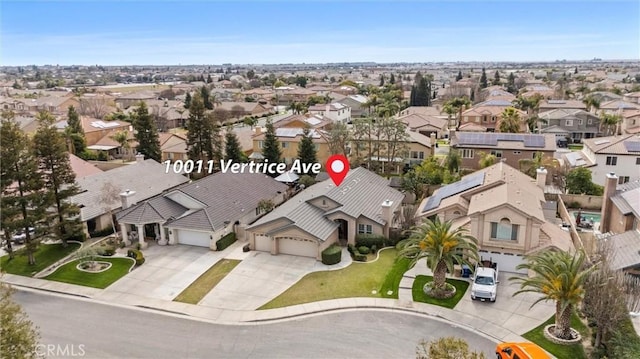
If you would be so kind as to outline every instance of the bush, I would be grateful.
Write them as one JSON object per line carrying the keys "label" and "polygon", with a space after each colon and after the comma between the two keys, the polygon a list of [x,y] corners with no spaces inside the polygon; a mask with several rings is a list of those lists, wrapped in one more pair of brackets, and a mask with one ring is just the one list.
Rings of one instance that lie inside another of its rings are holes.
{"label": "bush", "polygon": [[107,153],[103,151],[99,151],[101,152],[98,152],[97,159],[99,161],[107,161],[108,159]]}
{"label": "bush", "polygon": [[236,235],[234,232],[230,232],[232,233],[227,234],[217,241],[216,242],[216,249],[217,251],[221,251],[225,249],[235,242],[237,240]]}
{"label": "bush", "polygon": [[101,246],[97,247],[97,254],[103,256],[112,256],[115,254],[116,250],[115,246],[111,245],[107,245],[105,246]]}
{"label": "bush", "polygon": [[581,206],[580,202],[574,201],[569,203],[568,204],[568,208],[581,208]]}
{"label": "bush", "polygon": [[333,245],[323,250],[321,254],[322,258],[322,263],[326,265],[331,265],[339,263],[341,260],[342,248],[336,245]]}
{"label": "bush", "polygon": [[105,229],[92,232],[89,233],[90,237],[91,238],[102,237],[113,234],[113,229],[111,228],[107,228]]}
{"label": "bush", "polygon": [[145,261],[145,259],[141,251],[132,249],[129,249],[127,253],[127,256],[131,258],[135,259],[136,263],[137,266],[142,265]]}
{"label": "bush", "polygon": [[374,254],[376,253],[378,249],[376,245],[375,244],[371,246],[371,253],[375,253]]}
{"label": "bush", "polygon": [[67,241],[75,241],[84,242],[86,239],[86,235],[84,232],[79,234],[70,236],[67,239]]}
{"label": "bush", "polygon": [[358,252],[361,254],[365,255],[370,253],[370,249],[368,247],[364,246],[360,246],[359,248],[358,246]]}
{"label": "bush", "polygon": [[354,255],[355,251],[355,246],[352,244],[348,244],[347,247],[348,252],[352,255]]}
{"label": "bush", "polygon": [[371,248],[372,245],[376,245],[379,249],[380,248],[384,247],[385,241],[385,237],[380,235],[370,234],[358,234],[356,237],[356,247],[367,246],[365,247]]}
{"label": "bush", "polygon": [[357,253],[355,253],[354,256],[354,260],[357,261],[362,262],[366,262],[367,258],[366,255]]}

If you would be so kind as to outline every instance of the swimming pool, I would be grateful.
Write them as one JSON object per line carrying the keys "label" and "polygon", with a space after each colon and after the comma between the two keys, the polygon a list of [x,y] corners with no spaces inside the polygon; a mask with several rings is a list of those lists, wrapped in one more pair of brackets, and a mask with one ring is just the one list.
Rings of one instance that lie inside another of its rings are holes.
{"label": "swimming pool", "polygon": [[[580,213],[583,221],[593,221],[594,223],[599,222],[600,222],[601,218],[601,214],[600,213],[592,212],[588,212],[582,211]],[[572,215],[574,219],[577,219],[578,213],[576,210],[575,212],[571,212]]]}

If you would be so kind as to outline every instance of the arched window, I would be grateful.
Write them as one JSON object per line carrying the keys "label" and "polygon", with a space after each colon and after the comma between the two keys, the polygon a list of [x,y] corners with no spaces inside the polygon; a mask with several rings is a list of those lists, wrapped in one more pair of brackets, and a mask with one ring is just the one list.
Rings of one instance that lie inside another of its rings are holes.
{"label": "arched window", "polygon": [[517,240],[519,226],[510,223],[512,222],[506,217],[497,222],[491,222],[491,238],[501,240]]}
{"label": "arched window", "polygon": [[457,216],[459,216],[461,213],[458,211],[454,211],[453,214]]}

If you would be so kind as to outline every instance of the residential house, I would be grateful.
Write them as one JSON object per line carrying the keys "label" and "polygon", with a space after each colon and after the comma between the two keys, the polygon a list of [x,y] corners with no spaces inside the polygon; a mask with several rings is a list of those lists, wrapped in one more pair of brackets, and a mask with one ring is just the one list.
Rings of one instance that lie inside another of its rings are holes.
{"label": "residential house", "polygon": [[29,108],[26,104],[27,100],[23,99],[5,98],[4,97],[0,99],[0,107],[5,110],[13,111],[17,113],[21,113],[25,112],[29,110]]}
{"label": "residential house", "polygon": [[[495,132],[499,123],[503,111],[509,107],[513,107],[512,101],[507,100],[488,100],[480,103],[462,112],[460,125],[471,123],[485,127],[490,132]],[[526,113],[520,110],[516,110],[522,120],[528,116]],[[523,127],[525,127],[523,120]]]}
{"label": "residential house", "polygon": [[173,162],[177,160],[182,160],[184,161],[188,159],[187,152],[187,146],[186,137],[173,133],[159,133],[159,139],[161,150],[162,162],[167,161]]}
{"label": "residential house", "polygon": [[245,98],[249,97],[256,101],[256,102],[260,102],[260,100],[266,101],[266,103],[270,103],[275,96],[275,92],[272,89],[258,88],[247,90],[248,91],[243,91],[242,94]]}
{"label": "residential house", "polygon": [[350,95],[341,99],[335,99],[334,103],[335,102],[339,103],[350,108],[351,110],[351,118],[361,117],[365,116],[369,114],[369,110],[364,106],[368,101],[368,97],[361,95]]}
{"label": "residential house", "polygon": [[103,172],[102,170],[98,168],[95,164],[90,163],[70,153],[69,156],[69,162],[72,170],[76,176],[76,180]]}
{"label": "residential house", "polygon": [[501,86],[497,86],[493,85],[495,86],[490,86],[480,91],[480,97],[484,99],[484,101],[491,100],[498,100],[511,101],[515,100],[516,96],[506,91]]}
{"label": "residential house", "polygon": [[543,98],[550,99],[555,95],[555,90],[548,86],[541,84],[533,84],[527,86],[521,90],[521,96],[527,98],[535,96],[542,96]]}
{"label": "residential house", "polygon": [[297,114],[288,116],[281,119],[273,123],[275,128],[286,128],[284,127],[293,128],[301,128],[310,127],[316,129],[324,129],[333,123],[333,121],[327,117],[317,114],[306,113],[304,114]]}
{"label": "residential house", "polygon": [[573,143],[580,143],[584,139],[596,137],[600,132],[600,117],[581,109],[555,109],[540,113],[538,117],[544,121],[539,121],[540,133],[554,133],[558,139],[572,138]]}
{"label": "residential house", "polygon": [[145,102],[149,100],[156,100],[159,96],[155,93],[147,91],[141,92],[134,92],[117,96],[115,99],[115,103],[118,108],[123,110],[128,108],[131,106],[137,105],[141,102]]}
{"label": "residential house", "polygon": [[532,160],[538,151],[546,158],[553,160],[556,149],[556,139],[554,134],[524,134],[502,133],[474,133],[468,132],[452,131],[451,135],[451,147],[459,151],[461,158],[461,167],[469,169],[480,169],[479,161],[483,154],[491,154],[512,167],[520,168],[520,160]]}
{"label": "residential house", "polygon": [[87,146],[93,145],[106,136],[110,136],[119,131],[132,131],[131,124],[127,122],[119,121],[104,121],[86,116],[81,116],[81,123],[85,136]]}
{"label": "residential house", "polygon": [[[278,140],[282,154],[281,157],[284,163],[291,164],[294,160],[298,158],[298,148],[303,137],[304,128],[300,127],[290,127],[279,127],[275,128],[275,134]],[[312,128],[309,133],[315,146],[317,161],[323,165],[330,155],[327,137],[323,130]],[[256,127],[253,139],[253,153],[258,154],[262,154],[265,137],[261,127]]]}
{"label": "residential house", "polygon": [[621,270],[628,274],[640,276],[640,181],[634,181],[619,185],[619,179],[615,172],[607,173],[604,189],[600,229],[603,235],[597,236],[598,240],[608,242],[611,247],[613,254],[610,265],[613,270]]}
{"label": "residential house", "polygon": [[262,104],[255,102],[222,102],[216,106],[216,108],[225,110],[229,112],[233,118],[240,118],[246,116],[259,116],[267,114],[271,112],[272,108],[270,105]]}
{"label": "residential house", "polygon": [[70,106],[74,106],[78,110],[80,103],[73,95],[74,94],[69,93],[69,95],[63,96],[51,96],[41,97],[36,99],[26,100],[30,111],[47,111],[53,114],[58,115],[62,115],[67,113]]}
{"label": "residential house", "polygon": [[623,96],[615,94],[615,93],[604,91],[596,91],[588,94],[588,96],[598,100],[601,104],[607,102],[617,100],[622,100]]}
{"label": "residential house", "polygon": [[161,195],[130,206],[131,202],[139,197],[138,192],[130,191],[122,193],[123,203],[123,210],[116,215],[124,241],[136,236],[144,246],[145,238],[157,239],[160,245],[180,244],[204,247],[216,250],[216,242],[228,233],[234,232],[241,239],[245,238],[245,227],[264,214],[264,210],[260,205],[261,201],[269,201],[276,206],[284,201],[288,186],[276,181],[270,177],[259,173],[243,173],[219,172],[193,182],[166,191]]}
{"label": "residential house", "polygon": [[620,125],[623,133],[631,134],[635,134],[640,133],[640,110],[633,110],[629,111],[624,111],[622,115],[622,122]]}
{"label": "residential house", "polygon": [[398,117],[398,120],[407,125],[410,130],[421,134],[425,136],[430,137],[432,133],[436,134],[436,138],[443,138],[447,132],[448,124],[448,120],[424,114],[417,113],[414,113]]}
{"label": "residential house", "polygon": [[[525,262],[524,256],[533,254],[546,249],[569,251],[574,249],[569,233],[561,229],[555,222],[555,218],[546,218],[543,208],[547,207],[543,190],[546,180],[546,170],[540,170],[538,178],[534,180],[525,174],[503,162],[499,162],[491,166],[465,176],[460,181],[441,187],[420,203],[415,215],[418,221],[428,218],[438,217],[441,221],[453,221],[452,228],[465,228],[469,234],[477,239],[481,258],[496,262],[502,272],[520,273],[527,274],[525,270],[516,267]],[[551,211],[554,217],[556,211]]]}
{"label": "residential house", "polygon": [[359,90],[355,87],[347,85],[343,85],[337,87],[333,89],[333,92],[339,93],[346,96],[350,96],[358,94]]}
{"label": "residential house", "polygon": [[278,102],[279,105],[292,104],[290,103],[297,102],[306,103],[312,96],[316,96],[318,94],[316,92],[305,88],[297,87],[285,86],[283,87],[279,87],[275,89]]}
{"label": "residential house", "polygon": [[634,103],[629,102],[621,100],[614,100],[610,101],[604,102],[600,104],[599,111],[608,114],[617,115],[621,115],[627,111],[633,111],[640,110],[640,104]]}
{"label": "residential house", "polygon": [[613,136],[587,139],[583,141],[584,145],[580,153],[583,162],[578,164],[589,168],[592,173],[592,179],[594,183],[601,185],[606,184],[606,174],[612,172],[616,173],[621,184],[635,181],[640,179],[640,135],[636,134],[630,134],[621,136]]}
{"label": "residential house", "polygon": [[190,180],[186,177],[166,170],[166,165],[158,163],[151,159],[143,160],[141,154],[134,163],[107,171],[93,174],[78,178],[76,180],[82,192],[72,197],[71,201],[80,207],[80,217],[85,226],[85,232],[92,232],[106,229],[112,226],[110,213],[115,214],[122,206],[120,199],[114,198],[108,203],[104,203],[101,199],[105,184],[110,183],[120,192],[128,190],[135,191],[136,195],[135,199],[141,201],[151,198]]}
{"label": "residential house", "polygon": [[640,104],[640,91],[636,91],[638,92],[633,92],[627,93],[623,95],[623,100],[629,102],[633,103]]}
{"label": "residential house", "polygon": [[416,114],[434,117],[442,117],[442,114],[439,108],[435,107],[419,106],[411,106],[399,112],[398,117],[400,117],[412,114]]}
{"label": "residential house", "polygon": [[340,103],[336,102],[337,103],[325,104],[320,104],[312,106],[308,108],[309,113],[322,116],[329,118],[333,122],[340,122],[346,124],[351,122],[351,108]]}
{"label": "residential house", "polygon": [[391,228],[398,227],[402,220],[401,205],[404,195],[400,192],[390,187],[386,179],[361,167],[350,170],[341,185],[336,187],[330,179],[315,184],[305,189],[248,227],[247,232],[250,245],[253,250],[268,252],[272,254],[286,254],[316,258],[321,261],[321,252],[333,244],[345,245],[350,244],[355,245],[357,234],[375,234],[388,237]]}
{"label": "residential house", "polygon": [[539,112],[543,112],[560,109],[569,110],[586,110],[586,104],[579,100],[541,100],[538,106]]}

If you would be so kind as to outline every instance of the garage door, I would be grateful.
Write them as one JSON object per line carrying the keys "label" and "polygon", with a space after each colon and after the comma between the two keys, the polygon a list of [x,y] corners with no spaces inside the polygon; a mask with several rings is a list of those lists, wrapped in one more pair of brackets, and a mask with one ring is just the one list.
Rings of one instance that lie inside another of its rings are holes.
{"label": "garage door", "polygon": [[484,260],[490,259],[498,264],[499,272],[505,272],[527,274],[527,270],[516,270],[517,265],[521,264],[526,262],[522,255],[516,255],[505,253],[492,252],[488,252],[480,251],[479,254]]}
{"label": "garage door", "polygon": [[283,237],[278,239],[278,247],[279,253],[316,258],[318,251],[318,247],[317,242],[298,238]]}
{"label": "garage door", "polygon": [[272,246],[272,242],[270,237],[261,235],[256,235],[255,238],[255,250],[260,251],[271,252]]}
{"label": "garage door", "polygon": [[178,243],[181,244],[205,247],[210,248],[210,233],[206,232],[202,232],[183,230],[178,230]]}

